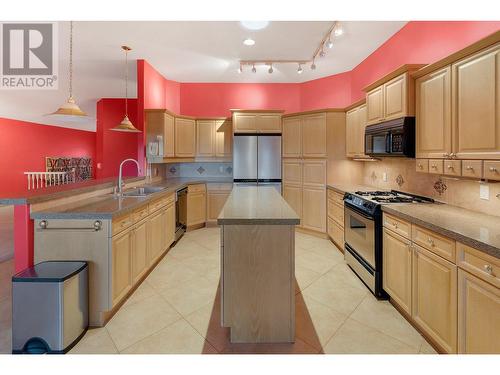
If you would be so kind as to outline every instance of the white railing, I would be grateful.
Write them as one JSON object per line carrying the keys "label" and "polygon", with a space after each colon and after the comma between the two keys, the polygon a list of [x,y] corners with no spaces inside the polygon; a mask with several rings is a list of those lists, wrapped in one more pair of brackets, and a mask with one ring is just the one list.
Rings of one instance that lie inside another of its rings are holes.
{"label": "white railing", "polygon": [[52,186],[67,184],[75,182],[75,174],[74,170],[69,172],[23,172],[27,176],[28,190],[37,189]]}

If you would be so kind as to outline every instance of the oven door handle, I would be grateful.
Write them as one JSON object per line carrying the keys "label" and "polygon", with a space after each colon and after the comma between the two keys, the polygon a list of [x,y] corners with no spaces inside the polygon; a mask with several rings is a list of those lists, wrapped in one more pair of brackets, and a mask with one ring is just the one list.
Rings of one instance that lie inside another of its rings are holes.
{"label": "oven door handle", "polygon": [[344,202],[345,206],[352,211],[369,220],[374,221],[374,218],[371,216],[361,211],[355,207],[350,204],[346,202]]}

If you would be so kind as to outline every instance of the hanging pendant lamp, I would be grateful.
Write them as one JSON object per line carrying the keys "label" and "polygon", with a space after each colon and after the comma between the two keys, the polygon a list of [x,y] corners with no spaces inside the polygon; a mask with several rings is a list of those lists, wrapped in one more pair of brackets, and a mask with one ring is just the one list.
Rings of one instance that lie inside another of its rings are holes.
{"label": "hanging pendant lamp", "polygon": [[73,86],[72,82],[73,78],[73,21],[70,21],[70,28],[69,69],[69,96],[66,103],[65,103],[56,111],[50,114],[62,119],[69,121],[73,121],[84,120],[88,119],[86,113],[82,111],[76,103],[73,97]]}
{"label": "hanging pendant lamp", "polygon": [[131,51],[131,48],[127,46],[120,47],[125,51],[125,116],[121,123],[110,130],[115,131],[125,132],[140,133],[141,131],[134,126],[128,117],[128,52]]}

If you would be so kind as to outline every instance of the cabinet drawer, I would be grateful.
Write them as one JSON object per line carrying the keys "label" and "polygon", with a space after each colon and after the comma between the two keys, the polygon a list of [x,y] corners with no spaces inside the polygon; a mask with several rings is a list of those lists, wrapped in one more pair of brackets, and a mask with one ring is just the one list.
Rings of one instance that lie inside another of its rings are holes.
{"label": "cabinet drawer", "polygon": [[174,203],[175,201],[175,195],[176,194],[172,193],[171,194],[164,198],[163,198],[165,202],[165,205],[169,205]]}
{"label": "cabinet drawer", "polygon": [[112,234],[114,235],[124,230],[132,225],[134,221],[133,218],[133,214],[128,214],[130,215],[123,216],[113,220],[112,223]]}
{"label": "cabinet drawer", "polygon": [[328,234],[341,250],[343,250],[344,246],[344,228],[341,226],[334,220],[330,217],[328,217]]}
{"label": "cabinet drawer", "polygon": [[483,178],[493,180],[500,180],[500,161],[484,161]]}
{"label": "cabinet drawer", "polygon": [[417,159],[416,162],[416,171],[419,172],[428,173],[429,171],[429,160],[427,159]]}
{"label": "cabinet drawer", "polygon": [[460,160],[444,160],[444,169],[443,173],[446,175],[455,176],[461,176],[462,161]]}
{"label": "cabinet drawer", "polygon": [[135,210],[132,215],[133,217],[133,222],[137,223],[138,222],[148,216],[149,212],[148,207],[148,205],[144,205],[146,206],[140,207],[140,208]]}
{"label": "cabinet drawer", "polygon": [[416,225],[412,225],[412,240],[413,242],[451,262],[455,263],[455,241],[423,228]]}
{"label": "cabinet drawer", "polygon": [[500,259],[491,256],[461,243],[457,243],[457,265],[462,268],[483,280],[499,288],[500,288]]}
{"label": "cabinet drawer", "polygon": [[408,222],[386,213],[383,213],[383,226],[387,228],[408,239],[410,239],[411,235],[411,224]]}
{"label": "cabinet drawer", "polygon": [[166,203],[165,198],[161,198],[154,201],[149,204],[149,212],[152,213],[156,211],[162,207],[166,205]]}
{"label": "cabinet drawer", "polygon": [[188,185],[188,193],[201,192],[205,192],[206,190],[206,185],[204,184],[197,184],[193,185]]}
{"label": "cabinet drawer", "polygon": [[462,163],[462,176],[467,177],[478,178],[482,178],[483,168],[483,162],[479,160],[463,160]]}
{"label": "cabinet drawer", "polygon": [[442,160],[433,159],[429,160],[429,173],[436,174],[443,174],[443,160]]}
{"label": "cabinet drawer", "polygon": [[334,201],[330,199],[328,199],[328,216],[336,221],[339,225],[344,226],[344,207],[339,205]]}
{"label": "cabinet drawer", "polygon": [[231,183],[211,183],[207,184],[207,190],[210,191],[231,191],[233,187],[233,184]]}
{"label": "cabinet drawer", "polygon": [[343,206],[344,204],[343,200],[344,194],[336,192],[336,191],[329,189],[328,190],[328,199],[333,201],[339,205]]}

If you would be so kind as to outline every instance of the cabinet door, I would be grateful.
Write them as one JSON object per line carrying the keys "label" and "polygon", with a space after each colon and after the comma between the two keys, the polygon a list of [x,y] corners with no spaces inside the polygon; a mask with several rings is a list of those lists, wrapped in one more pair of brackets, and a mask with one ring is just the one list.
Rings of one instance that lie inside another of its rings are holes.
{"label": "cabinet door", "polygon": [[417,245],[413,245],[412,300],[412,316],[415,322],[447,353],[457,353],[457,267],[453,264]]}
{"label": "cabinet door", "polygon": [[132,240],[133,242],[131,260],[132,284],[136,284],[146,271],[149,265],[148,260],[148,254],[147,252],[148,246],[147,221],[143,221],[143,222],[135,227],[133,231],[133,236]]}
{"label": "cabinet door", "polygon": [[346,113],[346,157],[355,157],[357,150],[357,143],[359,127],[358,126],[359,121],[358,120],[359,108],[357,107],[352,109]]}
{"label": "cabinet door", "polygon": [[463,270],[459,269],[458,274],[458,349],[459,353],[480,354],[500,354],[500,290]]}
{"label": "cabinet door", "polygon": [[283,184],[289,184],[302,185],[302,172],[303,170],[302,161],[297,159],[287,159],[283,161],[283,166],[282,170],[283,176]]}
{"label": "cabinet door", "polygon": [[283,119],[282,140],[283,158],[289,157],[296,158],[301,157],[302,153],[301,118],[299,117],[289,117]]}
{"label": "cabinet door", "polygon": [[131,260],[132,238],[132,231],[128,230],[123,233],[112,238],[112,295],[113,307],[124,297],[131,287]]}
{"label": "cabinet door", "polygon": [[238,113],[233,114],[233,124],[235,133],[253,133],[257,132],[257,123],[256,118],[258,117],[254,114]]}
{"label": "cabinet door", "polygon": [[174,138],[175,140],[175,120],[173,116],[169,114],[164,114],[164,134],[163,138],[164,146],[164,157],[174,157],[175,155]]}
{"label": "cabinet door", "polygon": [[232,122],[229,120],[216,120],[215,124],[216,140],[216,157],[230,158],[232,154],[232,143],[233,137]]}
{"label": "cabinet door", "polygon": [[301,220],[299,226],[302,226],[302,187],[299,185],[290,184],[284,183],[282,193],[285,200],[290,206],[294,210]]}
{"label": "cabinet door", "polygon": [[365,156],[365,130],[367,122],[366,119],[366,105],[362,105],[358,108],[357,121],[356,144],[356,154],[360,156]]}
{"label": "cabinet door", "polygon": [[390,296],[408,315],[411,315],[411,282],[412,270],[411,266],[412,256],[410,241],[384,228],[383,233],[383,288]]}
{"label": "cabinet door", "polygon": [[344,228],[335,221],[330,217],[327,218],[328,224],[328,234],[342,252],[344,252]]}
{"label": "cabinet door", "polygon": [[148,255],[150,265],[158,258],[161,253],[163,249],[164,241],[164,218],[161,212],[158,212],[149,219],[148,225],[149,233],[148,231],[149,239],[148,243],[149,257]]}
{"label": "cabinet door", "polygon": [[209,192],[207,202],[207,219],[212,221],[216,221],[220,213],[230,194],[230,192]]}
{"label": "cabinet door", "polygon": [[407,73],[405,73],[391,80],[384,84],[384,116],[385,120],[403,117],[408,115],[407,102]]}
{"label": "cabinet door", "polygon": [[376,123],[381,122],[384,118],[384,89],[383,85],[378,87],[367,93],[366,97],[367,115],[367,125]]}
{"label": "cabinet door", "polygon": [[191,119],[179,118],[175,118],[175,157],[194,157],[195,155],[196,144],[195,129],[195,121]]}
{"label": "cabinet door", "polygon": [[326,189],[303,186],[302,211],[302,215],[303,227],[309,229],[324,233],[326,230]]}
{"label": "cabinet door", "polygon": [[208,158],[215,157],[215,120],[197,120],[196,123],[196,156]]}
{"label": "cabinet door", "polygon": [[187,225],[190,226],[205,223],[206,219],[206,192],[199,192],[189,193],[188,191],[187,206]]}
{"label": "cabinet door", "polygon": [[318,114],[302,116],[302,157],[327,157],[326,138],[326,113],[320,113]]}
{"label": "cabinet door", "polygon": [[281,133],[281,115],[277,114],[259,114],[256,119],[257,130],[261,133]]}
{"label": "cabinet door", "polygon": [[303,160],[303,177],[302,181],[304,186],[314,187],[321,188],[325,188],[326,182],[326,160]]}
{"label": "cabinet door", "polygon": [[163,139],[163,157],[174,157],[174,118],[170,114],[160,111],[146,111],[146,122],[145,126],[146,136],[146,142],[157,142],[157,136],[161,135]]}
{"label": "cabinet door", "polygon": [[442,158],[451,153],[452,143],[451,112],[451,70],[449,66],[417,79],[416,84],[416,156],[419,158]]}
{"label": "cabinet door", "polygon": [[454,139],[454,151],[459,159],[500,159],[500,43],[492,47],[472,56],[462,60],[452,65],[453,103],[452,107]]}
{"label": "cabinet door", "polygon": [[165,222],[164,228],[165,232],[164,239],[164,244],[163,249],[168,249],[175,239],[175,228],[176,222],[175,224],[176,219],[175,214],[175,204],[171,204],[166,207],[164,216]]}

